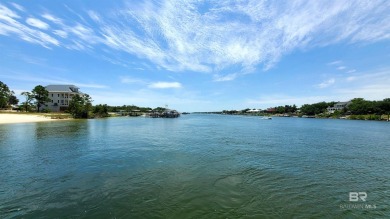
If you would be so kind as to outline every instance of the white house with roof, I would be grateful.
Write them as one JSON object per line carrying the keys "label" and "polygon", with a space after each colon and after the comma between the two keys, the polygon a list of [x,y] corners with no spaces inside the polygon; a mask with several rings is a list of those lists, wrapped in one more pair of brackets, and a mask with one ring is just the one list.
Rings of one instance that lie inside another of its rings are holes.
{"label": "white house with roof", "polygon": [[251,109],[246,112],[248,113],[257,113],[261,112],[261,109]]}
{"label": "white house with roof", "polygon": [[348,102],[340,102],[336,103],[333,107],[328,107],[327,110],[328,113],[334,113],[336,111],[340,111],[342,110],[350,104],[351,104],[351,101],[346,101]]}
{"label": "white house with roof", "polygon": [[45,87],[49,94],[50,101],[45,103],[44,109],[47,109],[53,112],[57,112],[64,111],[69,107],[69,103],[73,96],[77,94],[82,96],[84,94],[79,91],[79,88],[74,85],[49,85]]}

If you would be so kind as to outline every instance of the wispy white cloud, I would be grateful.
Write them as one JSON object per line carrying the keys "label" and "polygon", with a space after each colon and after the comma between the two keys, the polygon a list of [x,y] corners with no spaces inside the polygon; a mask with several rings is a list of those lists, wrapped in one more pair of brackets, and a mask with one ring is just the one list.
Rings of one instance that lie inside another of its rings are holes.
{"label": "wispy white cloud", "polygon": [[46,13],[41,16],[46,19],[47,19],[47,20],[57,24],[63,24],[63,21],[59,18],[58,18],[51,14],[47,13]]}
{"label": "wispy white cloud", "polygon": [[344,64],[342,60],[335,60],[337,61],[333,61],[326,64],[334,67],[338,70],[343,71],[347,73],[352,73],[356,72],[356,69],[351,69],[344,65],[342,64]]}
{"label": "wispy white cloud", "polygon": [[95,41],[99,41],[99,37],[97,37],[93,29],[84,25],[77,23],[75,26],[71,27],[66,27],[67,31],[72,33],[77,37],[84,42],[90,42],[87,44],[93,44],[97,42]]}
{"label": "wispy white cloud", "polygon": [[343,63],[341,60],[337,60],[335,61],[333,61],[326,64],[330,65],[339,65]]}
{"label": "wispy white cloud", "polygon": [[68,80],[62,78],[56,77],[45,77],[37,75],[34,75],[22,73],[13,72],[9,72],[6,74],[1,74],[0,72],[0,77],[3,78],[11,79],[15,81],[21,81],[30,82],[43,85],[56,84],[72,84],[78,86],[82,88],[89,88],[104,89],[109,88],[109,86],[100,84],[92,83],[85,83]]}
{"label": "wispy white cloud", "polygon": [[137,78],[135,78],[127,76],[121,76],[120,78],[120,82],[126,84],[147,84],[147,82],[145,80]]}
{"label": "wispy white cloud", "polygon": [[[353,43],[370,43],[390,39],[390,2],[384,0],[372,1],[368,4],[364,1],[350,1],[346,0],[334,1],[289,1],[285,2],[249,0],[243,1],[219,1],[206,4],[202,1],[185,0],[181,1],[158,1],[139,1],[135,3],[126,3],[120,8],[107,8],[104,12],[92,10],[86,11],[76,11],[65,5],[67,11],[77,16],[72,20],[58,17],[46,12],[41,16],[51,24],[56,24],[52,29],[36,22],[35,26],[43,31],[34,30],[20,22],[31,15],[19,14],[4,5],[0,5],[0,35],[16,36],[25,41],[47,47],[58,46],[79,51],[90,50],[106,51],[107,54],[119,51],[147,60],[162,68],[172,71],[189,71],[218,73],[221,81],[228,81],[259,68],[267,69],[272,67],[285,55],[297,49],[318,47],[342,42]],[[341,61],[334,61],[328,64],[341,67]],[[235,73],[229,71],[230,67],[235,67]]]}
{"label": "wispy white cloud", "polygon": [[24,11],[23,12],[25,11],[24,7],[23,7],[20,5],[15,3],[11,3],[13,7],[20,11]]}
{"label": "wispy white cloud", "polygon": [[131,77],[129,76],[122,76],[120,77],[119,78],[121,83],[126,84],[138,85],[145,86],[148,88],[153,89],[173,89],[182,88],[182,84],[178,82],[164,82],[160,81],[156,82],[150,82],[149,80]]}
{"label": "wispy white cloud", "polygon": [[30,26],[37,27],[37,28],[45,30],[49,28],[49,25],[46,23],[38,19],[34,18],[28,18],[26,21],[26,23],[30,25]]}
{"label": "wispy white cloud", "polygon": [[[249,68],[263,63],[266,67],[271,66],[279,60],[281,56],[297,48],[333,43],[334,36],[338,36],[346,30],[339,28],[331,28],[334,24],[345,23],[358,25],[354,20],[358,17],[362,19],[373,16],[388,17],[384,9],[376,10],[372,7],[368,8],[361,3],[317,1],[313,2],[291,1],[282,5],[278,3],[256,1],[234,2],[223,2],[215,3],[203,12],[198,11],[199,6],[204,4],[191,1],[183,1],[177,2],[165,1],[157,6],[150,3],[142,3],[125,7],[119,15],[138,25],[137,32],[129,31],[126,27],[115,34],[130,39],[134,38],[138,39],[147,38],[124,46],[130,48],[137,47],[137,42],[148,48],[154,48],[150,51],[145,52],[133,49],[138,55],[143,54],[152,61],[172,70],[212,71],[214,69],[224,69],[233,65],[240,65],[244,68]],[[385,31],[372,29],[372,26],[359,25],[356,31],[364,32],[368,29],[377,32]],[[353,33],[346,33],[341,40],[349,40]],[[390,4],[381,2],[381,8],[388,8]],[[370,38],[370,41],[382,40],[383,36],[376,38]],[[353,41],[356,42],[369,40],[365,37]],[[162,35],[165,39],[161,42],[157,35]]]}
{"label": "wispy white cloud", "polygon": [[87,12],[91,19],[92,19],[97,22],[98,22],[102,21],[100,20],[100,16],[95,12],[91,10],[90,10]]}
{"label": "wispy white cloud", "polygon": [[53,37],[46,33],[42,31],[30,28],[29,26],[25,25],[19,21],[21,17],[15,12],[5,6],[0,4],[0,35],[11,36],[15,35],[21,39],[27,42],[37,44],[50,49],[50,46],[59,46],[59,41]]}
{"label": "wispy white cloud", "polygon": [[325,81],[321,83],[316,85],[316,87],[320,88],[323,89],[321,88],[326,88],[334,84],[336,80],[333,78],[330,79]]}
{"label": "wispy white cloud", "polygon": [[53,32],[54,34],[59,36],[63,38],[67,38],[68,37],[68,33],[62,30],[54,30]]}
{"label": "wispy white cloud", "polygon": [[357,78],[353,76],[349,76],[351,77],[347,77],[346,79],[348,82],[356,80]]}
{"label": "wispy white cloud", "polygon": [[8,8],[3,5],[0,4],[0,19],[3,21],[12,22],[12,20],[16,18],[20,18],[20,17],[17,13],[12,10]]}
{"label": "wispy white cloud", "polygon": [[178,88],[182,88],[182,87],[181,83],[177,82],[155,82],[150,84],[149,83],[148,88],[161,89]]}
{"label": "wispy white cloud", "polygon": [[214,81],[217,82],[231,81],[236,79],[239,75],[240,74],[234,73],[230,74],[224,75],[223,76],[219,75],[214,75]]}

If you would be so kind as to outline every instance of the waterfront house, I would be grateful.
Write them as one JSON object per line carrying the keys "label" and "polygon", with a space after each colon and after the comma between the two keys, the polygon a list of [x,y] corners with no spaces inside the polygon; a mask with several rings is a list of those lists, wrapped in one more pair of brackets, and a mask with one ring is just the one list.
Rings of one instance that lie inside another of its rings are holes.
{"label": "waterfront house", "polygon": [[53,112],[59,112],[64,111],[69,107],[69,103],[73,96],[77,94],[81,96],[84,94],[80,92],[78,87],[74,85],[49,85],[45,87],[49,94],[50,101],[45,103],[45,105],[43,108]]}
{"label": "waterfront house", "polygon": [[246,112],[248,113],[257,113],[261,112],[261,109],[251,109]]}
{"label": "waterfront house", "polygon": [[276,112],[276,108],[272,107],[273,108],[267,108],[265,111],[265,112],[270,113],[275,113]]}
{"label": "waterfront house", "polygon": [[351,104],[351,101],[346,101],[348,102],[339,102],[333,105],[335,106],[331,107],[328,107],[327,110],[328,113],[334,113],[336,111],[340,111],[342,110],[350,104]]}

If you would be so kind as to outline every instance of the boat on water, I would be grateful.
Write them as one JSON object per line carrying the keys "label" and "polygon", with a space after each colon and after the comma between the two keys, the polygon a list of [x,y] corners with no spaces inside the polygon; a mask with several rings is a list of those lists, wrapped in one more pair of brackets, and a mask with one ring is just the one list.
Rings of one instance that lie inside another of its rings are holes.
{"label": "boat on water", "polygon": [[271,117],[264,116],[260,119],[269,120],[271,120],[273,118]]}

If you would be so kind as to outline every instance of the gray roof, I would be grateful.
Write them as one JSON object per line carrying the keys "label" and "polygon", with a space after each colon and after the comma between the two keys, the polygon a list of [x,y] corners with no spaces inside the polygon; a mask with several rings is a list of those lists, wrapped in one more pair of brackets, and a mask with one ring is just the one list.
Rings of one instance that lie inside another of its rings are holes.
{"label": "gray roof", "polygon": [[79,89],[77,86],[73,85],[49,85],[44,88],[50,92],[74,92]]}
{"label": "gray roof", "polygon": [[338,106],[343,105],[347,105],[351,104],[351,101],[348,101],[344,102],[337,102],[334,106],[340,105]]}

